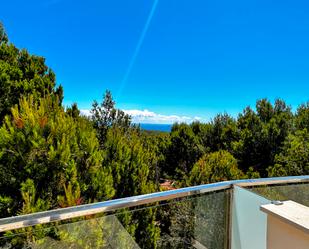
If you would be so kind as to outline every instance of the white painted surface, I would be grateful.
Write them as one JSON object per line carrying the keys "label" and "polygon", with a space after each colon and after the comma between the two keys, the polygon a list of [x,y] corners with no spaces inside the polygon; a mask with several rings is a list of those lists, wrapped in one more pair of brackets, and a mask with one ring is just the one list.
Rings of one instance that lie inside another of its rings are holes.
{"label": "white painted surface", "polygon": [[262,197],[246,189],[239,187],[235,186],[233,197],[232,212],[232,234],[231,249],[266,249],[267,220],[267,215],[260,210],[261,205],[270,203],[270,200]]}
{"label": "white painted surface", "polygon": [[288,223],[296,228],[304,231],[304,232],[309,234],[309,207],[300,204],[296,202],[292,201],[288,200],[290,201],[283,201],[281,205],[268,204],[264,205],[261,206],[261,210],[268,214],[269,214],[282,220],[283,222]]}
{"label": "white painted surface", "polygon": [[268,220],[267,229],[267,249],[288,249],[292,248],[299,249],[309,249],[309,207],[305,206],[293,201],[284,201],[281,205],[267,204],[261,206],[261,210],[268,214],[267,222]]}
{"label": "white painted surface", "polygon": [[309,249],[309,234],[300,229],[299,229],[294,226],[290,224],[285,222],[279,218],[275,217],[268,213],[267,238],[267,249]]}

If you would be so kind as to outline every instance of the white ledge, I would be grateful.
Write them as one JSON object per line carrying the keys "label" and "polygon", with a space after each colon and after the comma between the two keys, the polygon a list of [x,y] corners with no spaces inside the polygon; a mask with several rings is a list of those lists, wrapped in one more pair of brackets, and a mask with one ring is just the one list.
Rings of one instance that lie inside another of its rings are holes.
{"label": "white ledge", "polygon": [[284,222],[289,224],[303,231],[308,234],[309,234],[309,207],[305,206],[293,201],[283,201],[281,205],[273,204],[269,204],[263,205],[260,207],[261,211],[278,218]]}

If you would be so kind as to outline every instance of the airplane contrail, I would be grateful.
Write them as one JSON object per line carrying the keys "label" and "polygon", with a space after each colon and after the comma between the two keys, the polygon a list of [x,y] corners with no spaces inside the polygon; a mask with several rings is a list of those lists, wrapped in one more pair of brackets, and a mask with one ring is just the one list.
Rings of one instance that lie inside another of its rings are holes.
{"label": "airplane contrail", "polygon": [[127,69],[122,80],[117,94],[117,98],[120,96],[127,82],[129,76],[131,72],[136,59],[142,45],[144,41],[145,37],[146,34],[148,30],[152,19],[155,13],[159,0],[154,0],[152,7],[145,24],[139,39],[133,54]]}

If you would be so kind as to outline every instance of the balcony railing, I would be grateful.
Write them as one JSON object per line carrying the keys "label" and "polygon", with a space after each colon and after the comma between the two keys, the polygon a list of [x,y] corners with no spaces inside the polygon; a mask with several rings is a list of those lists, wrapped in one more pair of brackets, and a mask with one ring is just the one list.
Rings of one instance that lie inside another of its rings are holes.
{"label": "balcony railing", "polygon": [[260,210],[260,206],[270,203],[274,200],[293,200],[309,207],[309,176],[296,176],[294,177],[286,177],[228,181],[190,187],[95,203],[0,219],[0,231],[2,235],[0,239],[0,248],[113,248],[194,248],[221,249],[225,248],[240,249],[262,249],[266,247],[267,215]]}

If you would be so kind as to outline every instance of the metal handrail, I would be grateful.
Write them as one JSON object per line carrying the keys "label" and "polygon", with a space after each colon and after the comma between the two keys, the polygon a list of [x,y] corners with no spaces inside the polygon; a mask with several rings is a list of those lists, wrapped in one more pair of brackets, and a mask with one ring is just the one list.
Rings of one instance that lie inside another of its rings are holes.
{"label": "metal handrail", "polygon": [[309,182],[309,175],[304,176],[293,176],[285,177],[265,178],[241,180],[226,181],[215,183],[195,186],[160,192],[118,199],[71,207],[58,209],[30,214],[11,217],[0,219],[0,232],[12,230],[40,224],[44,224],[59,221],[90,215],[108,212],[109,211],[114,211],[118,209],[131,207],[163,201],[188,196],[190,196],[227,189],[231,189],[235,185],[244,187],[265,185],[294,183]]}

